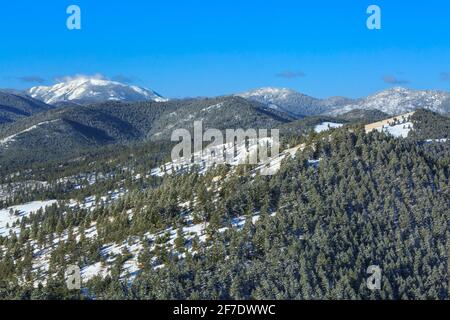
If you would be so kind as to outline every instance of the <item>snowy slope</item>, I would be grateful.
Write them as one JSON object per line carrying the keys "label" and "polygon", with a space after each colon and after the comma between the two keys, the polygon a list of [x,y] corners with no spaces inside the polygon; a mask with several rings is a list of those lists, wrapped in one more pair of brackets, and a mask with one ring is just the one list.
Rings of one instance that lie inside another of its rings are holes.
{"label": "snowy slope", "polygon": [[78,78],[57,84],[53,86],[42,86],[34,87],[28,90],[28,94],[32,97],[50,104],[65,102],[92,103],[107,101],[143,101],[150,100],[159,102],[168,100],[151,90],[134,86],[126,85],[118,82],[101,79],[84,77],[78,77]]}
{"label": "snowy slope", "polygon": [[273,88],[269,87],[254,90],[239,94],[238,96],[251,100],[257,101],[266,105],[271,108],[291,113],[296,115],[309,116],[322,114],[335,115],[343,114],[356,109],[367,110],[378,110],[393,115],[408,113],[422,108],[443,114],[450,113],[450,93],[442,91],[424,90],[414,90],[398,87],[383,91],[362,99],[353,100],[345,97],[333,97],[325,99],[320,99],[309,96],[290,89],[282,88]]}
{"label": "snowy slope", "polygon": [[[225,162],[233,167],[248,163],[248,159],[258,156],[258,142],[261,146],[265,144],[270,148],[273,142],[272,138],[264,138],[257,141],[252,139],[248,141],[249,145],[242,143],[236,146],[231,143],[227,143],[212,147],[207,148],[201,152],[194,153],[193,156],[198,160],[193,162],[189,159],[181,159],[177,161],[168,162],[157,168],[152,169],[150,175],[155,176],[162,177],[166,175],[180,174],[188,172],[193,169],[195,165],[200,174],[204,174],[221,162],[217,162],[222,158]],[[293,158],[298,150],[303,150],[305,146],[303,144],[292,148],[281,151],[276,155],[269,157],[263,161],[258,161],[257,165],[254,171],[264,175],[271,175],[276,173],[280,169],[282,161],[289,156]],[[228,156],[233,153],[234,147],[236,151],[230,162]]]}
{"label": "snowy slope", "polygon": [[38,128],[39,127],[50,123],[59,121],[59,119],[55,120],[42,122],[32,126],[15,134],[9,136],[4,138],[0,139],[0,150],[2,147],[6,147],[12,142],[14,142],[17,137],[25,133],[29,132]]}
{"label": "snowy slope", "polygon": [[343,124],[330,122],[323,122],[321,123],[314,128],[315,132],[318,133],[330,130],[331,129],[339,128],[343,126]]}
{"label": "snowy slope", "polygon": [[[21,205],[13,206],[6,209],[0,209],[0,236],[7,236],[10,230],[16,233],[19,233],[19,228],[12,228],[12,224],[17,221],[24,217],[29,215],[33,212],[35,212],[42,208],[42,209],[53,204],[57,202],[56,200],[51,200],[47,201],[36,201]],[[12,216],[9,211],[15,212],[14,213],[18,212],[18,215],[13,214]]]}
{"label": "snowy slope", "polygon": [[269,87],[265,88],[261,88],[239,94],[237,95],[243,98],[254,100],[267,104],[270,107],[277,110],[282,109],[285,104],[296,95],[300,95],[305,97],[307,97],[290,89],[284,88],[276,88]]}
{"label": "snowy slope", "polygon": [[283,88],[266,87],[238,94],[237,96],[262,103],[273,109],[282,111],[299,116],[309,116],[322,114],[327,112],[334,108],[356,102],[353,100],[341,97],[333,97],[326,99],[319,99],[303,94],[291,89]]}
{"label": "snowy slope", "polygon": [[365,128],[366,133],[369,133],[375,130],[381,132],[385,132],[383,133],[389,134],[397,138],[401,137],[404,138],[408,137],[410,131],[414,129],[414,125],[411,119],[415,112],[411,112],[380,121],[366,125]]}
{"label": "snowy slope", "polygon": [[386,113],[390,115],[396,115],[411,112],[421,108],[430,110],[441,114],[450,113],[450,93],[442,91],[422,90],[413,90],[397,87],[373,95],[361,100],[357,103],[334,109],[329,113],[334,115],[341,114],[357,109],[368,110],[378,110]]}
{"label": "snowy slope", "polygon": [[[384,132],[385,132],[397,138],[400,137],[404,138],[408,137],[409,133],[413,128],[413,123],[411,122],[406,122],[406,123],[389,126],[390,127],[385,128]],[[383,132],[382,129],[378,131]]]}

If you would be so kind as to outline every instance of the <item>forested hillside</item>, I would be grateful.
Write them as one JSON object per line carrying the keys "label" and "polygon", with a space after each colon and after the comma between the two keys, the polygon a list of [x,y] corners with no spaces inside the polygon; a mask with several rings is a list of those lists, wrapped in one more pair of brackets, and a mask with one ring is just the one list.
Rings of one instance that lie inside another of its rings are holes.
{"label": "forested hillside", "polygon": [[420,110],[416,112],[412,118],[412,120],[415,124],[415,129],[412,133],[411,137],[415,139],[428,140],[433,140],[450,139],[450,117],[444,117],[426,110]]}
{"label": "forested hillside", "polygon": [[52,109],[53,107],[49,105],[22,94],[10,92],[2,91],[0,89],[0,129],[2,124],[11,123],[20,119],[25,118],[37,113],[46,111]]}
{"label": "forested hillside", "polygon": [[192,131],[194,121],[202,121],[204,128],[216,128],[222,130],[229,128],[273,128],[293,120],[289,115],[277,111],[271,110],[256,102],[250,102],[244,99],[236,97],[215,98],[176,100],[165,102],[144,102],[132,103],[108,102],[90,106],[70,106],[53,110],[4,126],[0,128],[0,156],[4,165],[21,165],[28,166],[52,160],[69,160],[102,147],[110,145],[126,145],[132,143],[150,141],[169,141],[173,131],[177,128],[185,128]]}
{"label": "forested hillside", "polygon": [[[448,251],[450,247],[448,225],[450,210],[450,147],[448,142],[423,143],[422,139],[396,138],[383,132],[373,131],[367,135],[359,125],[315,133],[297,126],[304,134],[300,141],[305,144],[294,157],[285,158],[278,174],[266,177],[255,175],[252,166],[246,165],[235,168],[219,166],[201,175],[195,169],[188,173],[157,178],[145,173],[149,168],[139,165],[138,157],[120,157],[108,167],[100,160],[94,168],[85,161],[84,168],[96,173],[96,180],[84,175],[73,182],[79,195],[55,190],[53,196],[68,194],[70,199],[19,219],[11,219],[11,225],[2,227],[5,232],[0,237],[0,297],[34,299],[92,298],[99,299],[417,299],[449,299]],[[83,271],[83,292],[67,291],[63,274],[70,264],[79,265]],[[369,291],[366,285],[366,268],[371,265],[381,266],[383,278],[381,291]],[[69,173],[71,165],[64,167]]]}

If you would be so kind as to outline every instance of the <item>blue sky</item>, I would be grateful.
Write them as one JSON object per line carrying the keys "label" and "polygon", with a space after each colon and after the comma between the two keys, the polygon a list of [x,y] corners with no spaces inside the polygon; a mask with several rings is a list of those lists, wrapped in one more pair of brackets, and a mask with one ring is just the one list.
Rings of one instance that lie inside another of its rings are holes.
{"label": "blue sky", "polygon": [[[260,0],[182,0],[132,0],[124,1],[82,0],[33,1],[16,0],[0,3],[0,88],[25,88],[39,84],[53,84],[56,78],[80,74],[101,74],[109,78],[131,81],[135,84],[151,88],[168,97],[205,96],[228,94],[264,86],[289,87],[313,96],[322,97],[337,95],[360,97],[391,87],[400,85],[412,88],[450,90],[450,2],[446,0],[409,1],[403,0],[344,0],[340,1]],[[66,27],[66,8],[72,4],[79,5],[82,11],[82,31],[69,31]],[[382,8],[382,30],[371,31],[366,28],[366,8],[373,3]]]}

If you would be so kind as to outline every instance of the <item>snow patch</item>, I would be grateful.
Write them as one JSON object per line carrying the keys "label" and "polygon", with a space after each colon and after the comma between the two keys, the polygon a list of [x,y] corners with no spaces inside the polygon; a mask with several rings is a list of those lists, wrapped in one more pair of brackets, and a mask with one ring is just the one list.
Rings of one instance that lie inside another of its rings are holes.
{"label": "snow patch", "polygon": [[[23,218],[28,216],[32,213],[36,212],[40,209],[46,209],[44,208],[50,206],[58,202],[55,200],[49,200],[47,201],[36,201],[20,205],[12,206],[5,209],[0,210],[0,236],[7,236],[11,230],[17,234],[19,232],[19,228],[12,228],[11,225]],[[11,211],[13,214],[10,214]]]}
{"label": "snow patch", "polygon": [[0,140],[0,146],[4,146],[6,147],[10,144],[8,143],[14,142],[17,137],[23,134],[31,131],[37,129],[37,128],[46,124],[47,124],[59,121],[59,119],[55,119],[57,120],[46,121],[39,123],[30,127],[15,134],[9,136]]}
{"label": "snow patch", "polygon": [[342,127],[343,125],[344,124],[329,122],[322,122],[322,123],[316,126],[314,130],[317,133],[319,133],[333,129]]}

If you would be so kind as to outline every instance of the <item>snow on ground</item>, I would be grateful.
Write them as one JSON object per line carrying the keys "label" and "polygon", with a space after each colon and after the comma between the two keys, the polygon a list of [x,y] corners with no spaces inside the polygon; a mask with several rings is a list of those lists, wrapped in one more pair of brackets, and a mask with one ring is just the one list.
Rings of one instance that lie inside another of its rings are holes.
{"label": "snow on ground", "polygon": [[[138,237],[131,237],[121,243],[104,243],[101,249],[102,260],[82,268],[81,272],[83,283],[98,275],[103,277],[109,274],[111,267],[119,255],[125,252],[130,253],[129,259],[124,263],[121,277],[130,281],[136,277],[141,268],[137,260],[144,247],[142,238]],[[12,224],[33,212],[57,202],[55,199],[46,201],[37,201],[0,210],[0,235],[8,236],[10,229],[18,234],[20,228],[11,228]],[[45,283],[48,276],[49,263],[52,252],[60,244],[68,240],[68,229],[61,235],[54,234],[52,244],[42,248],[33,240],[31,244],[33,248],[33,272],[41,271],[42,277],[34,283]],[[185,210],[181,210],[184,222],[181,232],[186,240],[185,247],[189,252],[196,254],[192,246],[192,239],[197,236],[200,242],[206,243],[208,239],[207,232],[208,223],[194,223],[192,214]],[[170,227],[157,233],[152,234],[148,233],[144,236],[144,241],[148,241],[150,250],[154,249],[162,244],[181,258],[185,255],[175,250],[175,242],[179,233],[178,228]],[[235,217],[230,221],[230,225],[221,227],[218,232],[224,232],[230,228],[242,229],[247,221],[256,224],[260,217],[257,212],[250,217]],[[79,206],[85,208],[95,208],[97,200],[92,196],[79,203],[69,200],[69,206]],[[110,203],[124,194],[127,190],[108,191],[108,195],[97,199]],[[93,240],[98,237],[96,222],[86,229],[85,237]],[[293,156],[300,146],[284,151],[283,156]],[[152,268],[156,269],[164,267],[155,257],[152,263]],[[79,228],[73,228],[74,235],[78,242],[80,238]],[[19,212],[18,216],[10,214],[10,209]],[[180,203],[181,208],[189,203]],[[5,227],[9,223],[9,228]]]}
{"label": "snow on ground", "polygon": [[102,79],[95,77],[90,77],[80,76],[73,79],[50,86],[39,86],[31,88],[28,92],[29,95],[50,104],[63,101],[87,100],[90,102],[95,102],[108,100],[111,101],[141,101],[149,100],[159,102],[169,101],[152,90],[140,87],[126,85],[119,82]]}
{"label": "snow on ground", "polygon": [[386,119],[366,125],[365,128],[366,133],[369,133],[375,130],[389,134],[397,138],[401,137],[406,138],[410,131],[414,129],[414,126],[410,119],[416,112],[412,112],[406,114],[400,115],[387,119]]}
{"label": "snow on ground", "polygon": [[282,152],[277,156],[273,157],[269,159],[265,162],[261,164],[253,171],[252,176],[255,176],[257,172],[259,172],[263,175],[270,175],[274,174],[280,170],[282,161],[287,157],[289,157],[294,158],[297,152],[297,151],[302,150],[305,148],[305,144],[301,144],[293,148],[287,149]]}
{"label": "snow on ground", "polygon": [[219,108],[223,107],[224,104],[222,103],[218,103],[220,104],[217,104],[210,106],[206,108],[203,108],[202,111],[208,112],[215,109],[221,109]]}
{"label": "snow on ground", "polygon": [[81,270],[81,276],[84,281],[87,281],[93,278],[98,275],[104,275],[106,272],[105,268],[102,267],[102,263],[101,262],[97,262],[96,264],[90,265],[86,267]]}
{"label": "snow on ground", "polygon": [[3,146],[7,147],[9,144],[10,143],[15,141],[16,137],[24,133],[29,132],[43,125],[58,121],[60,119],[56,119],[58,120],[47,121],[39,123],[28,128],[24,130],[12,135],[7,137],[0,140],[0,147]]}
{"label": "snow on ground", "polygon": [[435,142],[438,143],[444,143],[450,140],[446,139],[428,139],[424,142],[431,143]]}
{"label": "snow on ground", "polygon": [[[243,143],[236,147],[231,143],[227,143],[211,147],[199,152],[193,154],[194,159],[196,159],[195,163],[189,160],[183,159],[166,163],[157,168],[151,170],[150,175],[153,176],[163,177],[165,175],[179,174],[189,172],[197,164],[199,174],[204,174],[215,165],[221,163],[225,160],[226,163],[232,166],[248,163],[248,159],[258,156],[258,143],[261,145],[267,144],[270,146],[272,142],[272,138],[264,138],[257,141],[252,140],[246,145]],[[293,148],[287,149],[279,153],[279,154],[259,163],[255,171],[259,172],[264,175],[269,175],[274,174],[280,169],[282,160],[289,156],[294,157],[297,151],[304,148],[304,145],[300,145]],[[231,158],[231,162],[227,160]],[[233,149],[235,148],[235,155]]]}
{"label": "snow on ground", "polygon": [[321,159],[315,159],[311,160],[308,160],[308,164],[316,168],[319,166]]}
{"label": "snow on ground", "polygon": [[[256,159],[258,154],[258,144],[262,145],[266,144],[270,147],[272,143],[272,138],[262,138],[257,140],[253,139],[248,140],[248,145],[244,141],[237,145],[233,143],[226,143],[215,146],[209,147],[192,155],[195,160],[182,158],[175,161],[169,162],[151,170],[150,175],[161,177],[165,175],[177,174],[187,172],[196,165],[200,174],[204,174],[216,165],[222,163],[226,163],[232,166],[248,163],[248,159]],[[273,157],[272,160],[276,160],[277,157]]]}
{"label": "snow on ground", "polygon": [[68,205],[72,208],[77,207],[79,206],[80,208],[94,210],[98,204],[104,203],[105,204],[111,203],[113,201],[117,200],[125,195],[128,191],[123,188],[122,188],[112,191],[108,191],[106,196],[102,196],[97,200],[96,196],[90,196],[85,198],[83,202],[79,202],[75,200],[71,200]]}
{"label": "snow on ground", "polygon": [[403,123],[389,126],[385,126],[376,129],[380,132],[385,132],[397,138],[401,137],[404,138],[408,137],[409,132],[413,129],[413,125],[414,126],[412,122],[407,122]]}
{"label": "snow on ground", "polygon": [[319,133],[330,130],[331,129],[339,128],[343,126],[343,124],[330,122],[322,122],[322,123],[316,126],[314,130],[317,133]]}
{"label": "snow on ground", "polygon": [[[97,262],[91,265],[84,267],[81,272],[83,282],[87,281],[98,275],[103,277],[109,274],[108,267],[113,264],[117,256],[125,251],[131,253],[131,258],[124,263],[123,270],[121,276],[129,281],[136,277],[141,269],[138,262],[138,258],[144,247],[139,238],[131,238],[120,243],[110,243],[103,246],[101,250],[101,254],[106,263]],[[185,220],[186,226],[181,227],[183,236],[186,240],[186,249],[191,253],[195,254],[192,247],[192,241],[194,237],[198,237],[199,241],[203,243],[207,242],[207,231],[208,223],[203,223],[194,224],[191,215],[186,215]],[[166,238],[163,245],[175,251],[175,241],[178,236],[179,230],[170,227],[155,234],[147,233],[144,236],[145,241],[148,241],[151,252],[159,245],[157,239]],[[257,211],[250,219],[244,216],[236,217],[231,220],[231,227],[241,231],[248,220],[252,223],[256,224],[260,218],[260,214]],[[40,259],[40,267],[44,270],[48,269],[48,256]],[[154,257],[154,262],[153,269],[156,270],[164,267],[164,265],[157,265]],[[219,229],[220,234],[227,231],[230,227],[223,227]],[[184,258],[185,254],[178,254],[180,258]],[[273,217],[277,214],[273,213],[269,216]]]}
{"label": "snow on ground", "polygon": [[30,180],[28,181],[17,182],[2,184],[0,184],[0,200],[5,200],[10,197],[12,197],[18,192],[22,191],[22,190],[27,188],[32,189],[41,189],[45,188],[48,184],[48,182],[44,181],[36,181]]}
{"label": "snow on ground", "polygon": [[[0,236],[7,236],[10,230],[17,233],[19,232],[19,228],[11,228],[12,224],[17,221],[24,217],[28,216],[32,213],[51,205],[57,202],[56,200],[50,200],[46,201],[37,201],[31,202],[26,204],[13,206],[5,209],[0,210]],[[18,211],[18,215],[13,214],[12,216],[10,213],[10,209],[14,212]],[[9,227],[6,226],[9,225]]]}

